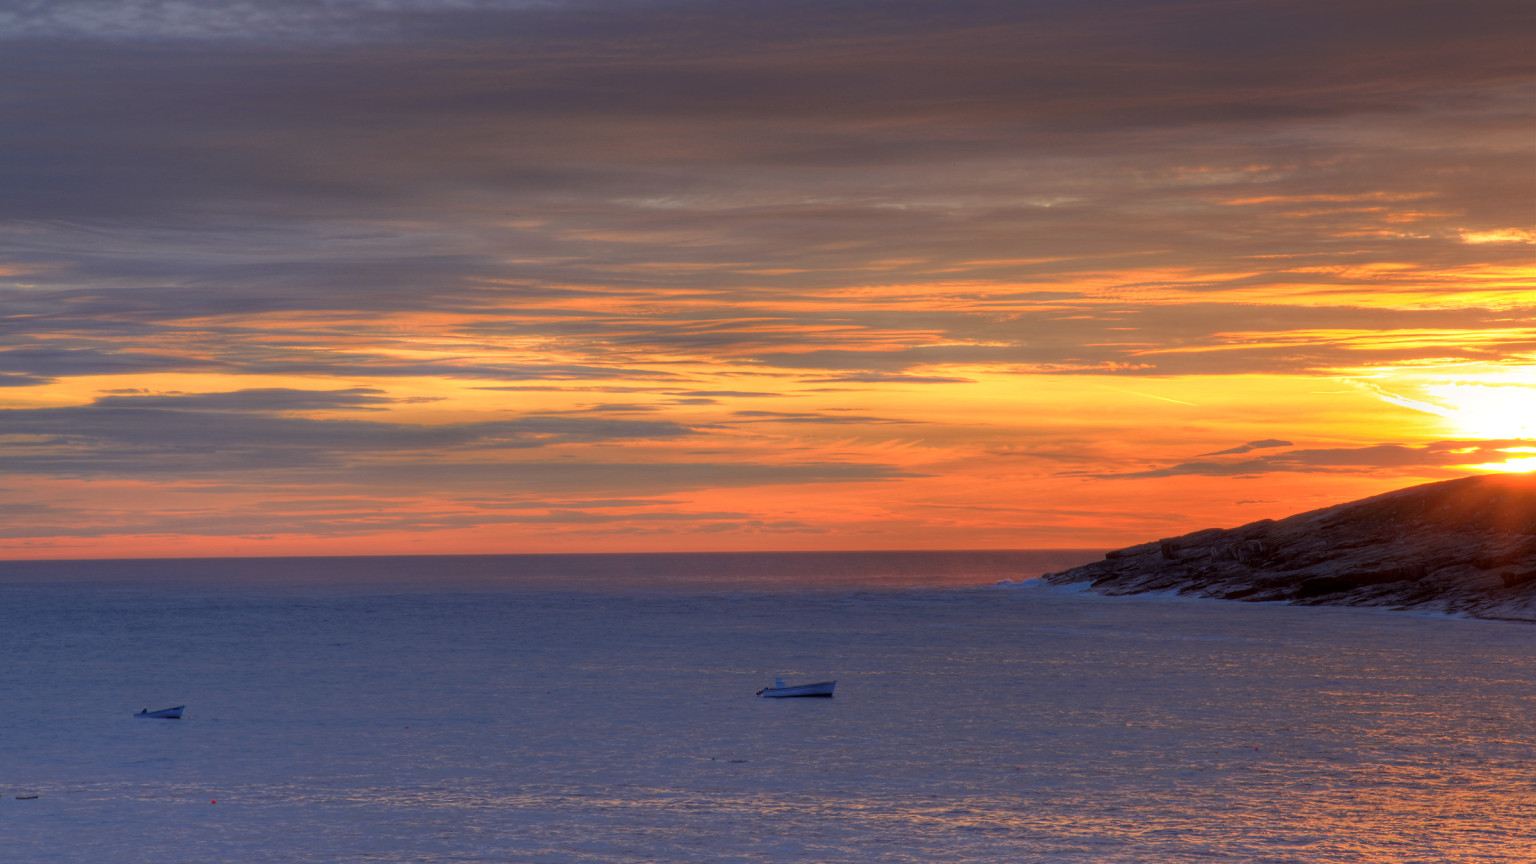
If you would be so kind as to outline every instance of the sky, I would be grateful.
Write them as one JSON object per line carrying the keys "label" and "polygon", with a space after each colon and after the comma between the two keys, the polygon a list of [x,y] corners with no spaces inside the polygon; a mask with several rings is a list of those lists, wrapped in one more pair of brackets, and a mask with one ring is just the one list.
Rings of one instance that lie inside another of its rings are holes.
{"label": "sky", "polygon": [[1536,7],[1523,0],[1110,0],[717,2],[417,0],[0,0],[0,558],[757,550],[1113,547],[1293,513],[1434,480],[1536,466]]}

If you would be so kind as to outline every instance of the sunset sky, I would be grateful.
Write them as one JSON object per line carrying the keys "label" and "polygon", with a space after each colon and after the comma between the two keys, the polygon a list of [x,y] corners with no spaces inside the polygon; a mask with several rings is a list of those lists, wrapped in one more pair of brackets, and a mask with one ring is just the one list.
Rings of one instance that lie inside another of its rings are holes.
{"label": "sunset sky", "polygon": [[1077,2],[629,2],[0,0],[0,558],[693,550],[1115,547],[1213,526],[1227,527],[1467,473],[1536,468],[1536,11],[1528,0]]}

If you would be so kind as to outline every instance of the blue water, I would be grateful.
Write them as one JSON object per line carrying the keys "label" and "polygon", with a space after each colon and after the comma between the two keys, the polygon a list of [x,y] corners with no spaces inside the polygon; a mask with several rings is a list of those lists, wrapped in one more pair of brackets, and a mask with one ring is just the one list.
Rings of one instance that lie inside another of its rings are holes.
{"label": "blue water", "polygon": [[1101,558],[1096,550],[1061,550],[736,553],[576,554],[63,561],[0,561],[0,584],[73,583],[182,585],[188,591],[271,589],[286,592],[439,592],[443,591],[522,592],[542,590],[604,593],[782,591],[971,587],[999,580],[1024,580]]}
{"label": "blue water", "polygon": [[[578,559],[444,558],[0,565],[0,690],[7,712],[0,750],[0,857],[25,862],[934,862],[1528,862],[1536,845],[1536,674],[1529,661],[1536,627],[1379,612],[1148,598],[1106,598],[1033,584],[993,584],[1032,575],[1036,552],[916,556],[594,556]],[[752,694],[774,678],[839,681],[833,700],[762,701]],[[184,721],[134,720],[133,711],[186,703]]]}

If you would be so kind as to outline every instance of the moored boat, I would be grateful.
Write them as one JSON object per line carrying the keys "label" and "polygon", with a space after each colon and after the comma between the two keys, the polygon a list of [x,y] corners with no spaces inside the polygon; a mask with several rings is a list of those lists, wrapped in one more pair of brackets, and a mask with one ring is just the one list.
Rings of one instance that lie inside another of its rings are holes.
{"label": "moored boat", "polygon": [[776,678],[774,686],[757,691],[756,695],[766,698],[813,697],[832,697],[836,682],[830,681],[793,686],[786,686],[782,678]]}
{"label": "moored boat", "polygon": [[151,712],[147,708],[142,710],[134,715],[135,717],[157,719],[181,719],[185,706],[183,705]]}

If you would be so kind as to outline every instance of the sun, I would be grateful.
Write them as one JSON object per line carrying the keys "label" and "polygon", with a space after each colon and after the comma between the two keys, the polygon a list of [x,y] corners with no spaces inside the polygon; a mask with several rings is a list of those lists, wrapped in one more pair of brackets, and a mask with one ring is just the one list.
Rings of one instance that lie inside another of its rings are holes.
{"label": "sun", "polygon": [[1434,401],[1452,406],[1448,416],[1456,426],[1459,433],[1468,437],[1491,439],[1528,439],[1536,437],[1536,389],[1511,385],[1491,386],[1473,383],[1450,383],[1441,385],[1432,385],[1426,389]]}
{"label": "sun", "polygon": [[[1536,457],[1527,457],[1523,458],[1516,458],[1497,463],[1488,463],[1469,466],[1473,468],[1508,473],[1531,473],[1536,472]],[[1536,453],[1536,448],[1513,448],[1503,452],[1529,452]]]}
{"label": "sun", "polygon": [[1454,434],[1462,437],[1495,440],[1529,439],[1536,438],[1536,388],[1505,384],[1493,385],[1478,383],[1452,382],[1420,386],[1421,398],[1411,398],[1375,385],[1371,387],[1380,398],[1393,404],[1446,418]]}
{"label": "sun", "polygon": [[1369,382],[1365,385],[1384,401],[1443,418],[1448,435],[1483,443],[1479,449],[1484,455],[1493,451],[1510,456],[1501,461],[1465,466],[1474,469],[1514,473],[1536,472],[1536,457],[1522,454],[1536,454],[1536,366],[1516,369],[1458,370],[1458,374],[1435,378],[1419,373],[1401,373],[1389,376],[1381,383]]}
{"label": "sun", "polygon": [[[1487,386],[1475,384],[1448,384],[1429,388],[1431,395],[1455,406],[1450,417],[1460,434],[1467,437],[1503,441],[1521,441],[1536,438],[1536,389],[1513,386]],[[1502,461],[1469,465],[1476,469],[1508,473],[1536,473],[1536,456],[1513,456]],[[1500,446],[1497,451],[1508,454],[1536,454],[1536,446]]]}

